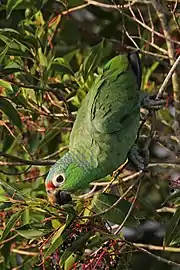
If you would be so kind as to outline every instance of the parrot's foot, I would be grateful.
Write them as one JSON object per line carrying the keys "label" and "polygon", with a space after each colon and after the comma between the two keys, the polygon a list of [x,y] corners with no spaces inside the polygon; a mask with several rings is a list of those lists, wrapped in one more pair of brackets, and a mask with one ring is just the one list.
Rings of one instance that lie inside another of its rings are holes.
{"label": "parrot's foot", "polygon": [[143,107],[149,110],[157,110],[163,107],[166,103],[167,102],[163,99],[156,99],[156,96],[151,96],[147,95],[143,97],[142,102],[141,102]]}
{"label": "parrot's foot", "polygon": [[140,154],[137,146],[135,144],[130,150],[128,154],[128,157],[130,161],[135,167],[138,171],[146,171],[147,165],[146,163],[145,165],[145,160],[141,154]]}

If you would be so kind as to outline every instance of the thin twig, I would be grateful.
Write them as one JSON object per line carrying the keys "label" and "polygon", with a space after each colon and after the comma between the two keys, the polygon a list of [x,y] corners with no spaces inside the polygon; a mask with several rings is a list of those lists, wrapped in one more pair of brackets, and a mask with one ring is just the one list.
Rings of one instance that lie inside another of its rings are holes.
{"label": "thin twig", "polygon": [[2,245],[12,240],[18,236],[20,234],[16,234],[11,237],[0,242],[0,245]]}
{"label": "thin twig", "polygon": [[180,163],[165,163],[167,162],[164,163],[160,162],[162,163],[157,163],[153,162],[155,163],[150,163],[148,166],[148,168],[159,166],[158,167],[166,168],[170,167],[175,169],[179,169],[180,167]]}
{"label": "thin twig", "polygon": [[137,0],[132,1],[132,2],[131,4],[129,0],[128,2],[130,3],[123,5],[125,4],[120,4],[116,5],[118,4],[115,4],[111,5],[113,4],[108,4],[96,1],[90,0],[86,0],[84,1],[91,5],[93,5],[104,8],[111,9],[119,9],[123,7],[124,8],[129,8],[129,6],[131,6],[138,2]]}
{"label": "thin twig", "polygon": [[157,50],[158,50],[164,54],[164,55],[168,55],[168,54],[167,50],[164,49],[158,46],[158,45],[148,41],[148,40],[145,39],[139,36],[132,36],[131,34],[131,38],[138,39],[149,45],[153,47]]}
{"label": "thin twig", "polygon": [[174,214],[175,213],[177,209],[176,208],[168,207],[162,207],[162,208],[155,210],[159,213],[173,213]]}
{"label": "thin twig", "polygon": [[11,251],[18,254],[30,256],[37,256],[40,254],[37,252],[27,251],[15,249],[16,248],[12,248]]}
{"label": "thin twig", "polygon": [[67,15],[71,13],[84,8],[90,5],[90,3],[84,3],[86,4],[79,5],[77,6],[64,11],[60,14],[64,15]]}
{"label": "thin twig", "polygon": [[[161,5],[160,1],[154,0],[152,0],[152,4],[154,8],[155,9],[161,23],[161,24],[166,42],[166,44],[168,52],[170,65],[173,66],[175,61],[175,50],[173,41],[171,39],[170,29],[168,20],[166,14],[166,12],[163,5]],[[179,132],[180,124],[180,93],[179,88],[180,90],[180,85],[179,80],[178,73],[174,71],[172,74],[172,82],[173,90],[175,113],[175,120],[173,125],[173,129],[174,129],[176,135],[180,135],[180,130]]]}
{"label": "thin twig", "polygon": [[[134,173],[121,179],[121,181],[125,182],[128,181],[133,180],[141,174],[142,174],[142,171],[141,171]],[[94,182],[90,183],[90,185],[95,186],[105,186],[110,182]],[[117,181],[113,181],[112,185],[115,185],[119,183],[119,180],[115,180]]]}
{"label": "thin twig", "polygon": [[69,149],[69,147],[67,146],[63,146],[59,148],[60,149],[55,152],[53,152],[53,153],[42,158],[44,160],[46,160],[58,155],[62,152]]}
{"label": "thin twig", "polygon": [[[151,14],[150,6],[148,5],[147,9],[148,7],[148,14],[151,26],[151,27],[154,31],[154,28],[155,30],[153,20]],[[154,44],[154,34],[152,31],[151,38],[151,44]]]}
{"label": "thin twig", "polygon": [[106,192],[108,188],[109,189],[113,183],[118,177],[123,170],[126,166],[128,162],[128,160],[127,160],[113,173],[114,175],[113,179],[109,182],[103,190],[102,192]]}
{"label": "thin twig", "polygon": [[172,75],[176,69],[178,65],[180,62],[180,54],[169,71],[163,83],[160,88],[156,97],[156,99],[160,98],[165,90],[170,79]]}
{"label": "thin twig", "polygon": [[38,90],[45,92],[50,92],[56,95],[60,95],[61,99],[66,102],[66,101],[62,93],[62,92],[63,91],[58,88],[53,88],[45,86],[42,87],[42,86],[27,84],[20,83],[6,76],[1,72],[0,71],[0,75],[4,78],[5,81],[9,81],[8,82],[18,86],[19,87],[31,89]]}
{"label": "thin twig", "polygon": [[102,215],[110,211],[116,206],[117,206],[122,199],[132,190],[139,181],[139,177],[123,194],[123,195],[118,198],[117,201],[108,208],[101,212],[93,215],[91,216],[83,216],[79,218],[94,218]]}
{"label": "thin twig", "polygon": [[[21,165],[22,167],[22,164],[29,165],[37,165],[39,166],[52,165],[57,161],[55,160],[25,160],[21,158],[14,156],[8,154],[3,152],[0,152],[0,157],[2,156],[12,160],[16,161],[16,163],[4,161],[0,161],[0,165],[5,165],[3,166],[12,165],[17,166]],[[15,164],[17,165],[14,165]]]}
{"label": "thin twig", "polygon": [[131,41],[134,45],[136,49],[140,50],[138,49],[140,49],[136,42],[135,41],[132,37],[128,32],[125,27],[124,30],[124,31],[126,35]]}
{"label": "thin twig", "polygon": [[23,140],[21,140],[15,135],[14,134],[10,128],[9,127],[4,121],[0,120],[0,126],[3,125],[1,126],[5,126],[5,127],[11,135],[15,140],[16,141],[17,141],[25,152],[31,157],[32,157],[28,150],[27,151],[26,147],[22,141]]}
{"label": "thin twig", "polygon": [[[129,7],[129,9],[133,17],[130,16],[126,14],[125,16],[130,19],[133,20],[149,31],[154,34],[164,39],[166,39],[164,35],[156,31],[147,25],[145,24],[136,17],[134,12],[133,11],[131,7]],[[169,41],[177,44],[180,44],[180,42],[178,42],[174,40],[173,40],[170,38],[168,38]]]}
{"label": "thin twig", "polygon": [[[167,168],[180,169],[180,163],[175,163],[177,162],[167,163],[168,162],[161,163],[163,162],[159,163],[157,162],[156,164],[155,162],[153,163],[148,164],[147,168],[151,168],[158,167]],[[121,179],[122,182],[125,182],[133,180],[139,176],[144,172],[140,171],[138,172],[136,172]],[[90,182],[90,186],[101,187],[106,186],[110,183],[108,182],[92,182],[91,184]],[[119,182],[120,181],[116,180],[115,181],[114,180],[112,184],[111,182],[111,186],[114,186],[118,184]]]}
{"label": "thin twig", "polygon": [[125,217],[123,221],[119,226],[115,232],[114,234],[116,235],[117,234],[120,232],[124,225],[127,220],[132,212],[132,211],[134,207],[139,193],[141,184],[141,179],[140,179],[137,189],[135,196],[131,205],[128,212]]}
{"label": "thin twig", "polygon": [[[124,12],[124,16],[131,20],[135,21],[136,22],[149,31],[154,34],[164,39],[166,39],[164,35],[156,31],[138,19],[137,18],[134,14],[134,11],[133,13],[133,17],[132,17],[129,15],[125,13]],[[119,5],[111,5],[96,1],[92,0],[86,0],[84,1],[92,5],[104,8],[111,9],[116,9],[117,11],[117,8],[120,13],[122,13],[123,12],[119,9],[123,6]],[[179,42],[175,40],[172,40],[171,38],[169,39],[168,40],[176,44],[180,44],[180,42]],[[132,11],[131,5],[126,6],[129,7],[130,11]]]}
{"label": "thin twig", "polygon": [[121,240],[130,246],[150,256],[158,261],[168,264],[169,266],[173,266],[180,267],[180,264],[177,263],[173,261],[169,260],[166,259],[160,256],[158,256],[141,247],[137,246],[137,245],[130,242],[124,239]]}
{"label": "thin twig", "polygon": [[[20,172],[15,172],[11,173],[13,172],[9,172],[1,170],[0,169],[0,173],[2,173],[6,175],[17,175],[15,176],[25,174],[31,167],[33,165],[29,165],[26,169]],[[1,162],[0,160],[0,165],[2,165]],[[23,166],[22,162],[21,165],[22,166]]]}
{"label": "thin twig", "polygon": [[152,245],[145,244],[139,243],[138,244],[136,243],[133,244],[137,247],[140,247],[145,248],[151,250],[163,251],[164,253],[164,251],[169,252],[175,252],[179,253],[180,252],[180,248],[172,247],[167,247]]}

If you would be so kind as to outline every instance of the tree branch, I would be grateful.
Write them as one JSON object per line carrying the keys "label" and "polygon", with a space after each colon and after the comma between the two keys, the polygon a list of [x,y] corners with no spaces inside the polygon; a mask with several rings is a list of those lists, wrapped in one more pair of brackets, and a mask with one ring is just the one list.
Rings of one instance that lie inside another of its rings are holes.
{"label": "tree branch", "polygon": [[151,250],[161,251],[165,252],[163,251],[170,252],[180,253],[180,248],[172,247],[167,247],[152,245],[145,244],[139,243],[138,244],[136,243],[133,244],[137,247],[145,248]]}
{"label": "tree branch", "polygon": [[[165,10],[164,11],[163,5],[161,5],[160,1],[154,0],[152,0],[152,4],[154,8],[155,9],[161,23],[164,35],[166,42],[169,58],[170,65],[173,66],[175,62],[175,52],[174,45],[171,39],[170,31],[168,23],[168,21]],[[174,130],[176,134],[180,135],[180,130],[179,132],[180,124],[180,85],[177,72],[175,70],[174,73],[172,75],[172,82],[173,90],[175,105],[175,123]]]}
{"label": "tree branch", "polygon": [[128,241],[124,239],[121,240],[130,246],[150,256],[160,262],[162,262],[168,264],[170,266],[174,266],[178,267],[179,270],[180,264],[177,263],[173,261],[169,260],[166,259],[160,256],[158,256],[141,247]]}
{"label": "tree branch", "polygon": [[21,158],[14,156],[8,154],[3,152],[0,152],[0,157],[2,156],[15,161],[16,162],[0,161],[0,165],[5,166],[22,166],[23,164],[28,165],[34,165],[41,166],[52,165],[57,161],[55,160],[25,160]]}
{"label": "tree branch", "polygon": [[21,87],[23,88],[27,88],[37,90],[39,91],[40,90],[44,92],[50,92],[56,95],[60,95],[59,96],[61,99],[62,100],[66,102],[66,101],[62,93],[62,92],[63,91],[58,88],[52,88],[45,86],[42,87],[42,86],[35,85],[25,84],[18,82],[13,79],[10,78],[6,76],[1,72],[0,73],[0,74],[4,80],[15,85],[16,85],[21,88]]}
{"label": "tree branch", "polygon": [[166,77],[164,81],[159,90],[156,98],[160,98],[165,90],[169,81],[171,77],[175,71],[177,67],[180,62],[180,54],[179,57],[178,57],[169,71],[169,72]]}
{"label": "tree branch", "polygon": [[[88,3],[92,5],[104,8],[111,9],[115,9],[119,11],[121,14],[123,13],[124,16],[131,20],[136,22],[141,25],[141,26],[149,31],[154,34],[164,39],[166,39],[164,35],[156,31],[147,25],[142,22],[141,20],[137,19],[137,18],[131,8],[131,6],[129,6],[131,12],[133,16],[132,18],[131,16],[127,14],[122,12],[120,9],[121,6],[119,8],[119,9],[118,9],[118,5],[110,5],[100,2],[92,0],[84,0]],[[179,42],[175,40],[172,40],[171,38],[167,40],[171,41],[170,42],[180,45],[180,42]]]}

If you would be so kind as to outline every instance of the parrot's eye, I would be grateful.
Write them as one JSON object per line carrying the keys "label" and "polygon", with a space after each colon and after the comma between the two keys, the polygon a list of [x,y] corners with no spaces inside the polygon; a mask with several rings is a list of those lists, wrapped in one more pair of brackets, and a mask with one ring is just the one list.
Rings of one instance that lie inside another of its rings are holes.
{"label": "parrot's eye", "polygon": [[64,174],[61,174],[59,175],[55,178],[54,178],[52,182],[53,182],[54,186],[56,186],[56,187],[63,183],[65,179],[65,178]]}

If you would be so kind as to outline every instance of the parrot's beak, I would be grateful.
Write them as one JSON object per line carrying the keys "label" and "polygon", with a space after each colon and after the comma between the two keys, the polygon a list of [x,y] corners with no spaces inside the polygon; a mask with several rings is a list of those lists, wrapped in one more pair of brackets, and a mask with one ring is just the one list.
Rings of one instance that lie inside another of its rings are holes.
{"label": "parrot's beak", "polygon": [[69,204],[67,203],[72,203],[72,198],[69,192],[65,191],[57,190],[57,192],[55,192],[55,200],[56,204],[60,205]]}
{"label": "parrot's beak", "polygon": [[46,187],[46,189],[49,201],[53,206],[55,204],[62,205],[69,203],[72,203],[72,199],[71,195],[67,191],[63,191],[51,186],[51,188],[48,187],[50,186]]}
{"label": "parrot's beak", "polygon": [[57,203],[56,202],[55,199],[56,201],[55,194],[55,190],[47,190],[47,194],[49,202],[53,205]]}

